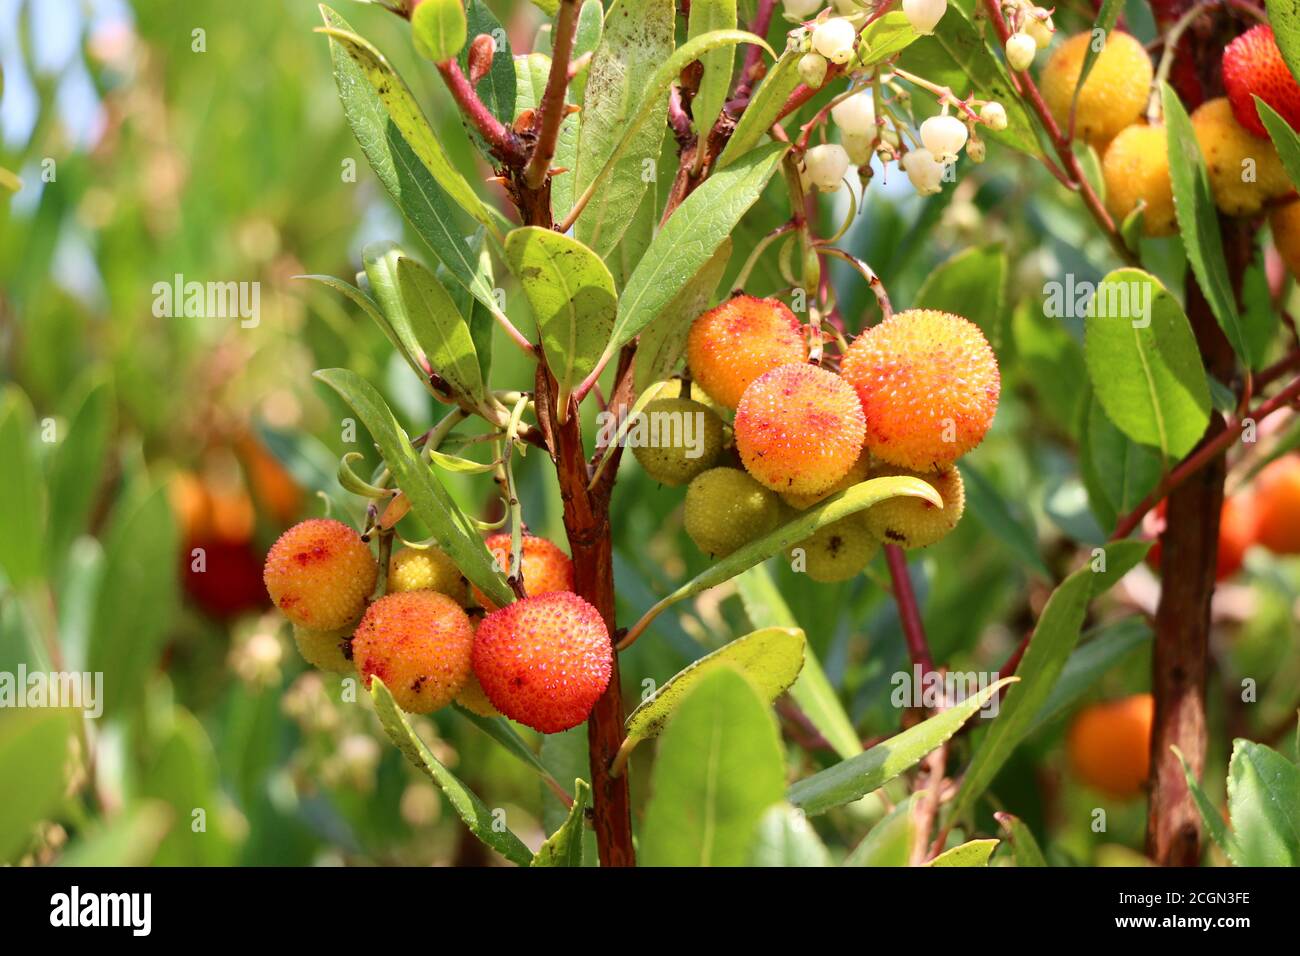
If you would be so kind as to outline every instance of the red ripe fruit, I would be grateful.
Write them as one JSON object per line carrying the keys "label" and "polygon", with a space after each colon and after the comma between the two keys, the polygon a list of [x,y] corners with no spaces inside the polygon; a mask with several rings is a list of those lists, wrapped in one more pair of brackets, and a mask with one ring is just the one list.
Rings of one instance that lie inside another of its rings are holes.
{"label": "red ripe fruit", "polygon": [[486,616],[478,627],[473,646],[473,670],[492,705],[509,718],[543,733],[561,732],[583,723],[610,682],[613,661],[612,646],[604,620],[592,605],[571,592],[558,591],[519,600]]}
{"label": "red ripe fruit", "polygon": [[1300,130],[1300,86],[1290,72],[1277,45],[1272,27],[1261,23],[1233,40],[1225,49],[1222,65],[1224,85],[1236,120],[1257,137],[1269,138],[1259,115],[1252,95],[1257,95],[1282,116],[1293,129]]}

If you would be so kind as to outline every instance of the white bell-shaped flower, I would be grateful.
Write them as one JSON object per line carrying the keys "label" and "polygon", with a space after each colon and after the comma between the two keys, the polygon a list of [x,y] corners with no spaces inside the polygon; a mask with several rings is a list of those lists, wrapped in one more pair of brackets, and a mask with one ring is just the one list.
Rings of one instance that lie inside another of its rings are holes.
{"label": "white bell-shaped flower", "polygon": [[920,137],[924,145],[933,155],[935,160],[941,164],[954,162],[968,138],[967,126],[959,119],[950,115],[940,115],[928,118],[920,126]]}
{"label": "white bell-shaped flower", "polygon": [[847,63],[853,55],[856,30],[849,20],[842,18],[831,18],[818,25],[814,30],[811,41],[813,50],[823,56],[832,63],[841,64]]}
{"label": "white bell-shaped flower", "polygon": [[947,0],[903,0],[902,9],[910,24],[917,33],[923,35],[933,34],[935,27],[946,12],[947,6]]}
{"label": "white bell-shaped flower", "polygon": [[832,120],[845,136],[868,136],[874,138],[876,130],[876,119],[873,93],[869,90],[863,90],[847,97],[831,108]]}
{"label": "white bell-shaped flower", "polygon": [[838,190],[849,167],[850,157],[845,148],[838,144],[824,144],[809,149],[805,155],[805,171],[809,183],[821,192],[833,192]]}
{"label": "white bell-shaped flower", "polygon": [[940,192],[945,167],[935,159],[929,149],[921,148],[909,151],[901,160],[902,166],[912,184],[920,195],[931,195]]}
{"label": "white bell-shaped flower", "polygon": [[1018,32],[1011,35],[1006,42],[1005,51],[1008,64],[1013,71],[1025,71],[1032,63],[1038,48],[1036,41],[1026,33]]}

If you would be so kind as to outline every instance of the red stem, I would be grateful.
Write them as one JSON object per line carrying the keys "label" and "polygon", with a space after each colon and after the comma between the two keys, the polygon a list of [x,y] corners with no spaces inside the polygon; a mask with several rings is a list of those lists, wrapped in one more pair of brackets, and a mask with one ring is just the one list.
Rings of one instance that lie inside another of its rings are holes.
{"label": "red stem", "polygon": [[553,46],[551,68],[541,104],[541,124],[538,138],[523,176],[526,186],[535,189],[540,187],[549,173],[551,163],[554,157],[559,130],[565,116],[566,94],[569,81],[569,65],[576,35],[578,0],[562,0],[553,32]]}
{"label": "red stem", "polygon": [[920,612],[912,587],[904,552],[897,545],[885,544],[884,550],[891,577],[901,623],[910,656],[914,664],[920,665],[923,673],[934,671],[934,666],[928,645]]}
{"label": "red stem", "polygon": [[465,116],[492,147],[495,154],[507,165],[516,166],[521,165],[525,158],[523,146],[517,135],[498,120],[477,95],[456,60],[449,60],[436,65],[454,99]]}

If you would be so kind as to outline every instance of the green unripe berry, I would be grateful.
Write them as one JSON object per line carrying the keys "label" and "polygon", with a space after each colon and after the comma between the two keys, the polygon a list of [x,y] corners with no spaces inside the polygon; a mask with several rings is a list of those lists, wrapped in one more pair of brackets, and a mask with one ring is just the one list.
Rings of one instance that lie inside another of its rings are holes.
{"label": "green unripe berry", "polygon": [[407,592],[421,590],[432,590],[448,595],[463,606],[468,603],[468,584],[451,558],[438,547],[414,548],[407,547],[397,552],[390,560],[387,593]]}
{"label": "green unripe berry", "polygon": [[642,416],[629,433],[629,439],[641,438],[632,442],[634,455],[648,475],[665,485],[674,486],[685,484],[713,466],[721,453],[723,445],[723,422],[717,414],[700,402],[681,398],[659,398],[650,402],[642,412]]}
{"label": "green unripe berry", "polygon": [[943,499],[943,508],[939,509],[924,499],[901,496],[885,500],[867,509],[864,519],[869,532],[880,541],[909,549],[926,547],[942,539],[956,526],[964,511],[964,487],[960,471],[954,465],[936,472],[919,472],[886,466],[874,468],[871,477],[908,476],[920,478],[931,484]]}
{"label": "green unripe berry", "polygon": [[313,630],[294,623],[293,628],[294,640],[300,654],[307,662],[324,671],[342,674],[352,673],[355,669],[348,650],[353,630],[351,626],[329,630]]}
{"label": "green unripe berry", "polygon": [[686,492],[684,522],[687,533],[700,550],[716,557],[724,556],[775,529],[781,518],[780,502],[775,494],[740,469],[720,467],[705,471],[692,481]]}
{"label": "green unripe berry", "polygon": [[795,571],[806,573],[812,580],[822,583],[833,583],[848,580],[862,571],[879,550],[879,543],[867,533],[858,515],[854,514],[827,525],[794,546],[787,552]]}

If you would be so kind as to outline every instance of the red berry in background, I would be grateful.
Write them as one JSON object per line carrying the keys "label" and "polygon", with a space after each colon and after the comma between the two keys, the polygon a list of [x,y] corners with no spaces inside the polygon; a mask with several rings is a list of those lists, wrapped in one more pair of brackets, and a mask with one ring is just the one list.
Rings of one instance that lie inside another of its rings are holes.
{"label": "red berry in background", "polygon": [[1237,122],[1257,136],[1267,138],[1267,132],[1259,117],[1253,94],[1258,96],[1281,115],[1293,129],[1300,130],[1300,86],[1290,72],[1276,43],[1272,27],[1266,24],[1260,24],[1233,40],[1225,49],[1222,67],[1224,85]]}
{"label": "red berry in background", "polygon": [[[1236,574],[1242,567],[1246,553],[1252,545],[1256,543],[1259,526],[1258,507],[1254,496],[1238,494],[1225,499],[1221,510],[1216,567],[1216,581],[1222,581]],[[1162,534],[1166,525],[1166,502],[1162,501],[1145,525],[1149,533]],[[1162,542],[1157,537],[1147,556],[1147,564],[1158,573],[1161,565]]]}
{"label": "red berry in background", "polygon": [[[184,562],[183,577],[185,591],[191,600],[208,615],[219,620],[225,620],[264,606],[267,602],[262,580],[262,560],[250,541],[231,541],[212,537],[190,541],[182,556]],[[201,570],[196,569],[196,549],[203,549]]]}

